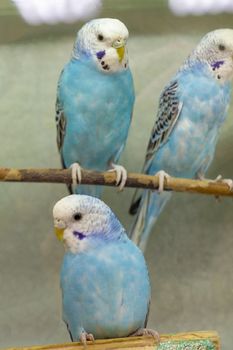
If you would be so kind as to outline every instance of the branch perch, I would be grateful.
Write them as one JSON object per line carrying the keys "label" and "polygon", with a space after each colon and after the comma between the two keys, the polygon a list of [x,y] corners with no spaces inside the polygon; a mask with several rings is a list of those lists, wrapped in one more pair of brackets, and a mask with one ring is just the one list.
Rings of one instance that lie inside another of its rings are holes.
{"label": "branch perch", "polygon": [[[97,340],[93,343],[88,341],[87,350],[119,350],[123,349],[134,350],[136,349],[141,350],[207,350],[219,350],[220,348],[219,335],[215,332],[206,332],[196,332],[162,335],[160,337],[160,344],[157,343],[156,340],[151,337],[133,337],[112,339],[102,340]],[[10,348],[6,350],[76,350],[83,349],[83,345],[79,343],[67,343],[65,344],[55,344],[49,345],[37,346],[18,348]]]}
{"label": "branch perch", "polygon": [[[61,183],[72,184],[71,169],[24,169],[4,168],[0,168],[0,181],[5,182],[34,182],[57,183]],[[226,196],[233,197],[233,192],[225,182],[211,182],[211,180],[198,180],[170,177],[169,179],[165,179],[164,189],[168,191],[187,192],[219,196]],[[82,172],[82,184],[94,185],[115,186],[116,182],[116,176],[114,172],[101,172],[91,171],[83,169]],[[158,190],[159,180],[158,176],[153,176],[142,174],[132,173],[128,173],[128,179],[127,177],[126,187],[142,188]]]}

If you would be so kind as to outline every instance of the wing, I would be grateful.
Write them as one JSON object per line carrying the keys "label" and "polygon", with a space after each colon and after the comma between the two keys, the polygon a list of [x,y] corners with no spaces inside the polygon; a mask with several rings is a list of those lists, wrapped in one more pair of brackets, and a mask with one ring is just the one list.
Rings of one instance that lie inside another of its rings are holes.
{"label": "wing", "polygon": [[147,326],[149,316],[150,308],[151,300],[149,300],[148,304],[148,308],[145,320],[144,325],[145,329]]}
{"label": "wing", "polygon": [[[172,131],[177,121],[181,111],[183,103],[179,100],[178,93],[178,81],[174,80],[168,85],[163,92],[160,97],[158,113],[157,118],[154,125],[148,145],[146,153],[145,161],[142,172],[147,173],[154,158],[156,151],[163,145],[167,142]],[[141,199],[140,190],[136,190],[133,197],[129,211],[130,214],[133,215],[137,212]]]}
{"label": "wing", "polygon": [[[61,155],[61,151],[63,144],[65,135],[66,125],[66,119],[61,105],[59,101],[59,99],[57,96],[56,105],[56,118],[57,136],[57,143],[58,149]],[[63,159],[62,162],[64,165]],[[61,156],[62,158],[62,155]]]}
{"label": "wing", "polygon": [[151,163],[157,150],[168,141],[169,136],[173,129],[177,121],[181,111],[182,107],[182,103],[179,99],[177,92],[178,88],[178,81],[174,81],[162,92],[159,103],[159,108],[157,118],[153,128],[147,149],[145,163],[143,168],[143,172],[146,172],[150,166]]}
{"label": "wing", "polygon": [[[66,119],[63,108],[62,104],[59,98],[59,91],[61,79],[63,72],[64,71],[62,71],[59,79],[57,91],[56,108],[56,114],[55,121],[56,119],[57,137],[57,144],[60,155],[62,166],[64,168],[66,168],[62,154],[62,148],[66,131]],[[70,193],[72,194],[72,187],[71,185],[67,185],[67,187]]]}
{"label": "wing", "polygon": [[[64,70],[62,70],[62,71],[59,78],[57,89],[56,109],[56,118],[55,116],[57,131],[57,143],[58,149],[61,155],[61,151],[63,144],[65,135],[66,123],[66,119],[65,117],[63,108],[62,103],[59,98],[59,92],[61,87],[61,83],[62,77]],[[63,158],[62,161],[63,166],[64,168],[64,163]],[[62,158],[62,154],[61,157]]]}
{"label": "wing", "polygon": [[74,341],[71,331],[70,331],[68,323],[65,321],[64,321],[66,325],[68,333],[69,333],[70,337],[72,342],[74,342]]}

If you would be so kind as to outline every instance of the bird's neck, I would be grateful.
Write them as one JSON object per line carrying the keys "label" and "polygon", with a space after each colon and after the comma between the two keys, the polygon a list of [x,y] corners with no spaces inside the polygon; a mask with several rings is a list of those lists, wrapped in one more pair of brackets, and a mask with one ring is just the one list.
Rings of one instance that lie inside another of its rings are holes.
{"label": "bird's neck", "polygon": [[76,249],[72,249],[72,247],[66,247],[66,256],[74,257],[74,256],[82,254],[88,254],[89,252],[98,251],[102,249],[104,249],[108,247],[124,241],[127,240],[127,236],[124,230],[120,232],[114,233],[112,232],[108,234],[104,235],[96,234],[94,233],[90,235],[85,239],[82,240],[76,247]]}
{"label": "bird's neck", "polygon": [[194,56],[195,55],[190,55],[184,62],[180,69],[180,70],[184,70],[197,69],[201,71],[209,70],[208,69],[209,65],[207,61],[198,57]]}
{"label": "bird's neck", "polygon": [[206,77],[213,78],[216,80],[218,84],[223,85],[231,85],[232,77],[233,79],[233,74],[232,61],[227,59],[221,60],[220,59],[215,61],[214,60],[210,61],[209,61],[192,55],[188,57],[179,71],[183,71],[187,70],[188,71],[193,70],[197,76],[199,74]]}

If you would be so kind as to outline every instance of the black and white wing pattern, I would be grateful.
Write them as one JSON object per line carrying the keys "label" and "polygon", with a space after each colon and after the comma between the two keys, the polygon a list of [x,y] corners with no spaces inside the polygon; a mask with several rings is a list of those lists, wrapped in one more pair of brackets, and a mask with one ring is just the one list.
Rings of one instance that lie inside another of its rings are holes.
{"label": "black and white wing pattern", "polygon": [[173,81],[170,85],[166,87],[160,97],[157,119],[152,130],[151,136],[148,144],[143,172],[146,173],[153,159],[156,152],[161,146],[167,142],[169,136],[173,129],[180,114],[182,107],[182,102],[180,102],[177,92],[178,86],[178,81]]}
{"label": "black and white wing pattern", "polygon": [[[178,96],[178,81],[173,81],[165,88],[160,97],[158,113],[157,118],[154,125],[148,145],[146,153],[145,161],[142,172],[147,174],[156,152],[160,147],[166,143],[177,121],[181,111],[183,105]],[[129,211],[130,214],[134,215],[137,211],[141,201],[141,190],[136,190],[133,197]]]}
{"label": "black and white wing pattern", "polygon": [[59,94],[62,76],[63,76],[64,68],[61,72],[58,83],[57,90],[57,96],[55,108],[56,108],[56,116],[55,116],[57,132],[57,144],[59,152],[60,152],[62,164],[65,169],[64,162],[64,161],[62,157],[62,148],[64,140],[66,128],[66,120],[63,108],[63,106],[59,98]]}
{"label": "black and white wing pattern", "polygon": [[[56,118],[55,116],[57,131],[57,144],[60,155],[62,166],[64,168],[66,168],[63,157],[62,152],[62,146],[63,146],[66,129],[66,120],[64,112],[59,100],[58,96],[56,102]],[[67,184],[67,187],[71,195],[73,193],[71,185]]]}
{"label": "black and white wing pattern", "polygon": [[[56,118],[57,136],[57,143],[58,149],[61,155],[61,149],[63,145],[65,135],[66,125],[66,119],[61,105],[60,104],[58,97],[57,96],[56,105]],[[61,156],[62,158],[62,155]],[[62,162],[63,164],[63,161]]]}

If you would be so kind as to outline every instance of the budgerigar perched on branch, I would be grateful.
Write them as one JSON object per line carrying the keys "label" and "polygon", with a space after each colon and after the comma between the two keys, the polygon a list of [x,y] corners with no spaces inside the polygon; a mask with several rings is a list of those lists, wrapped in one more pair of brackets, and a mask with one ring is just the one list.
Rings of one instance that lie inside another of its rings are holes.
{"label": "budgerigar perched on branch", "polygon": [[[102,171],[109,169],[117,172],[117,185],[123,189],[127,176],[127,172],[122,166],[116,165],[123,150],[128,134],[132,115],[134,100],[134,90],[132,77],[129,67],[127,49],[128,30],[122,22],[116,19],[100,18],[91,21],[84,25],[79,31],[75,42],[71,59],[62,72],[58,84],[56,110],[57,134],[57,142],[64,168],[72,167],[74,183],[81,183],[81,167],[93,170]],[[75,188],[76,193],[93,195],[99,197],[101,193],[101,187],[80,185]]]}
{"label": "budgerigar perched on branch", "polygon": [[147,268],[143,255],[139,248],[130,240],[121,224],[107,205],[97,198],[89,196],[75,194],[66,197],[57,202],[53,209],[54,223],[57,237],[65,242],[66,250],[61,270],[61,282],[63,309],[63,319],[66,324],[71,337],[72,341],[80,341],[85,344],[87,340],[94,340],[94,338],[110,338],[148,334],[158,338],[158,332],[146,328],[150,299],[150,286]]}
{"label": "budgerigar perched on branch", "polygon": [[[177,73],[163,91],[160,97],[158,115],[149,140],[143,172],[152,175],[159,172],[161,181],[159,193],[149,191],[145,191],[141,194],[135,193],[130,210],[131,215],[137,213],[129,237],[143,249],[146,245],[152,227],[171,195],[169,192],[162,192],[164,176],[170,175],[177,177],[193,178],[197,177],[203,178],[213,159],[220,129],[226,117],[230,100],[231,88],[231,82],[233,75],[233,29],[220,29],[209,33],[202,39],[196,48],[186,60]],[[228,179],[228,184],[232,187],[232,181]]]}

